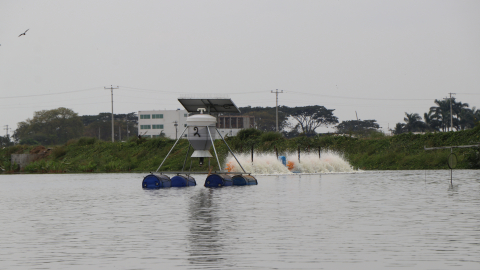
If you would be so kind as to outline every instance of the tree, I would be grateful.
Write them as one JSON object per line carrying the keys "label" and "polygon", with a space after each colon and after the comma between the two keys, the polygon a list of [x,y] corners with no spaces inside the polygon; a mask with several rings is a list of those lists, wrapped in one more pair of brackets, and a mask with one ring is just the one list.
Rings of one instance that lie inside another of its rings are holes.
{"label": "tree", "polygon": [[405,124],[404,129],[408,132],[414,132],[425,131],[427,128],[426,124],[422,121],[421,120],[421,116],[417,113],[410,113],[405,112],[406,117],[404,117]]}
{"label": "tree", "polygon": [[38,111],[34,113],[34,117],[18,123],[18,127],[15,131],[13,137],[18,141],[36,141],[39,143],[47,145],[54,144],[61,144],[66,142],[70,139],[82,137],[84,127],[80,118],[73,110],[62,107],[55,109]]}
{"label": "tree", "polygon": [[[101,113],[97,115],[87,115],[81,116],[82,121],[86,127],[85,128],[84,136],[91,137],[96,137],[102,140],[111,141],[111,134],[112,130],[111,125],[111,113]],[[126,140],[127,137],[136,137],[138,134],[137,124],[138,122],[138,117],[134,112],[127,114],[115,114],[114,121],[114,138],[117,140]],[[127,130],[127,124],[128,126],[128,133]]]}
{"label": "tree", "polygon": [[290,108],[288,110],[288,114],[296,120],[297,120],[300,128],[303,133],[307,136],[312,136],[316,134],[315,130],[319,127],[332,125],[338,123],[338,118],[333,115],[334,109],[326,109],[324,106],[316,105],[314,106],[310,106]]}
{"label": "tree", "polygon": [[398,135],[401,134],[405,132],[405,124],[403,123],[397,123],[394,129],[391,129],[391,130],[394,135]]}
{"label": "tree", "polygon": [[14,145],[14,143],[11,139],[9,135],[5,135],[7,136],[0,136],[0,145],[1,147],[5,147]]}
{"label": "tree", "polygon": [[464,108],[463,107],[458,115],[457,113],[458,121],[458,129],[464,130],[465,129],[474,128],[476,123],[480,120],[480,110],[477,110],[476,107],[472,107],[472,109]]}
{"label": "tree", "polygon": [[431,111],[427,112],[429,113],[424,113],[424,121],[427,130],[435,131],[439,131],[441,127],[442,123],[442,122],[433,117],[433,112]]}
{"label": "tree", "polygon": [[339,124],[336,127],[338,133],[347,134],[351,134],[353,133],[361,135],[365,135],[371,131],[374,130],[381,128],[376,121],[377,120],[349,120],[347,121],[343,121]]}
{"label": "tree", "polygon": [[449,126],[450,106],[449,100],[439,100],[435,99],[434,103],[438,105],[436,106],[432,106],[430,109],[429,113],[434,120],[438,121],[440,124],[439,128],[443,131],[446,131],[447,127]]}

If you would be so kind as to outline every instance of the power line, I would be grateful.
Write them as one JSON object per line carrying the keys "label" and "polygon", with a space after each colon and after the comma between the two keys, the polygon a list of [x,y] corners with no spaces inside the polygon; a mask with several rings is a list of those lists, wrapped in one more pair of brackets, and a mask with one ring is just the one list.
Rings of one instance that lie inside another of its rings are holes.
{"label": "power line", "polygon": [[0,97],[0,99],[4,99],[19,98],[36,97],[41,96],[45,96],[63,94],[67,94],[76,92],[80,92],[94,90],[100,88],[98,87],[93,87],[95,88],[91,88],[87,89],[70,91],[53,93],[43,94],[30,95],[18,96]]}
{"label": "power line", "polygon": [[317,94],[311,93],[307,93],[295,91],[287,91],[287,93],[290,92],[300,94],[308,95],[312,95],[324,97],[337,98],[346,99],[365,100],[384,100],[382,101],[388,100],[392,100],[397,101],[401,100],[408,101],[412,101],[429,100],[433,100],[431,99],[394,99],[376,98],[371,98],[353,97],[338,96],[330,95]]}

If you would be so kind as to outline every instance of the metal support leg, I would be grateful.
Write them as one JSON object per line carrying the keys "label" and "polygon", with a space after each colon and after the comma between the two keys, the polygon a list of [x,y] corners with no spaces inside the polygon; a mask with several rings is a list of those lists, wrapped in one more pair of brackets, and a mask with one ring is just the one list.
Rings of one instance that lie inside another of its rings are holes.
{"label": "metal support leg", "polygon": [[214,143],[212,136],[211,137],[210,127],[207,127],[208,132],[211,140],[214,151],[217,161],[219,167],[219,171],[221,171],[222,170],[218,157]]}
{"label": "metal support leg", "polygon": [[170,150],[167,155],[164,159],[162,163],[160,165],[155,172],[158,172],[161,167],[165,161],[166,159],[174,148],[178,142],[180,140],[187,129],[189,127],[186,127],[180,136]]}
{"label": "metal support leg", "polygon": [[184,171],[186,163],[188,156],[189,151],[191,147],[190,143],[189,146],[187,150],[183,165],[182,169],[182,173]]}
{"label": "metal support leg", "polygon": [[222,139],[227,146],[227,147],[232,155],[233,155],[237,162],[244,172],[245,174],[246,172],[238,160],[229,146],[223,137],[218,130],[219,129],[216,129],[218,134],[219,134]]}

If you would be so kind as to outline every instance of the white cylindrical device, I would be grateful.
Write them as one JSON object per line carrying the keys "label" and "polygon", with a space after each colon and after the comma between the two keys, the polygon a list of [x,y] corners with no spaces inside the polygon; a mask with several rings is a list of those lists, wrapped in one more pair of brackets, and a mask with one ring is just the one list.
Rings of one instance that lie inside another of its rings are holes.
{"label": "white cylindrical device", "polygon": [[[206,157],[212,157],[209,150],[212,145],[212,140],[215,140],[216,124],[217,123],[216,118],[210,115],[205,114],[201,113],[187,117],[188,135],[188,139],[190,143],[195,150],[191,157],[197,157],[201,158]],[[211,135],[209,135],[209,130]]]}

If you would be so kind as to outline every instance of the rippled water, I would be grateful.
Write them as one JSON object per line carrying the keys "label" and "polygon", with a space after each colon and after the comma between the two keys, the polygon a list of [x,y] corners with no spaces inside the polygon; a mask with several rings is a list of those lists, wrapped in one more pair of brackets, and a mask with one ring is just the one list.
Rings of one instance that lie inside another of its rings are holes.
{"label": "rippled water", "polygon": [[454,187],[450,186],[450,171],[387,171],[345,174],[258,176],[259,185],[210,189],[203,187],[204,176],[196,176],[198,187],[172,188],[161,190],[141,190],[142,174],[0,175],[0,269],[114,269],[386,269],[480,269],[480,171],[454,171]]}

